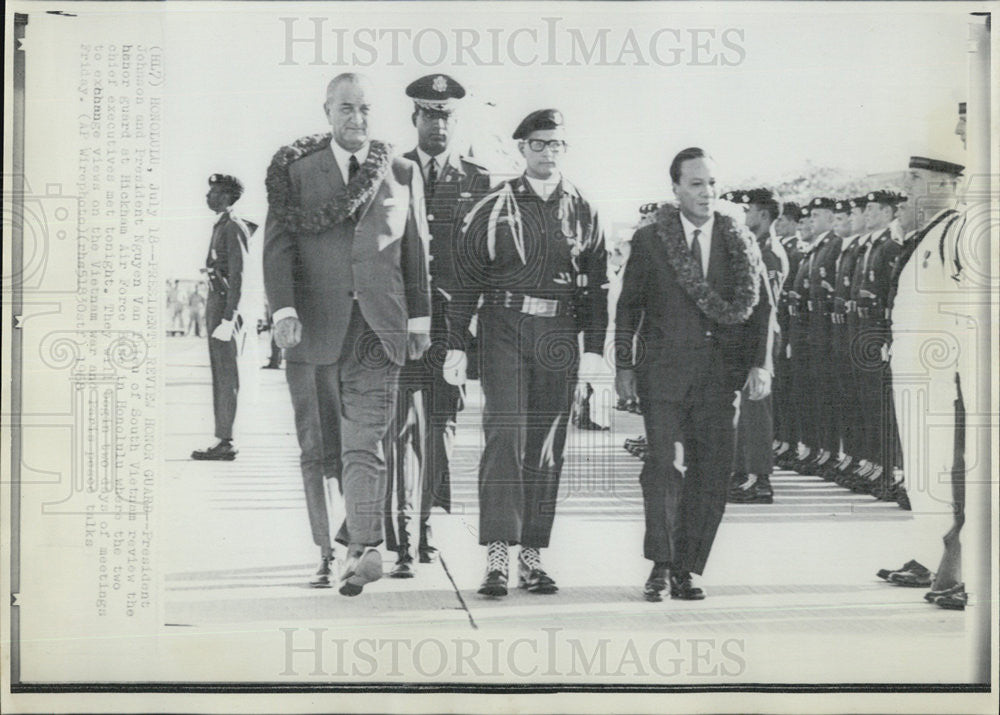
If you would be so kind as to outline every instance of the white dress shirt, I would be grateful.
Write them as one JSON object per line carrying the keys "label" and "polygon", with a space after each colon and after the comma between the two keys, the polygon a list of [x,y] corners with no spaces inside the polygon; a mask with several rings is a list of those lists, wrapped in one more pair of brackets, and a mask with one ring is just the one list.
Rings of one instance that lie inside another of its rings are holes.
{"label": "white dress shirt", "polygon": [[336,141],[331,141],[330,146],[339,169],[345,184],[347,184],[349,179],[349,162],[352,155],[356,157],[359,167],[367,158],[369,151],[370,145],[367,141],[361,148],[354,152],[349,152],[336,143]]}
{"label": "white dress shirt", "polygon": [[[349,180],[349,164],[351,155],[355,156],[360,167],[368,157],[370,145],[367,141],[360,149],[352,153],[339,146],[335,141],[331,141],[330,145],[333,155],[346,185]],[[409,318],[407,326],[410,332],[430,332],[430,316]],[[299,318],[295,306],[288,306],[275,311],[272,317],[273,323],[276,324],[286,317]]]}
{"label": "white dress shirt", "polygon": [[532,188],[543,200],[547,200],[551,195],[561,180],[561,173],[553,173],[553,175],[547,179],[537,179],[525,174],[524,177]]}
{"label": "white dress shirt", "polygon": [[694,231],[699,229],[699,243],[701,254],[703,277],[707,277],[710,258],[711,244],[711,240],[714,222],[714,211],[706,222],[700,226],[696,226],[689,221],[681,211],[680,215],[682,226],[684,231],[686,244],[690,251],[693,243]]}
{"label": "white dress shirt", "polygon": [[448,152],[443,152],[435,156],[431,156],[417,146],[417,152],[423,177],[427,183],[430,166],[430,162],[433,158],[436,164],[438,178],[440,178],[444,167],[448,161]]}

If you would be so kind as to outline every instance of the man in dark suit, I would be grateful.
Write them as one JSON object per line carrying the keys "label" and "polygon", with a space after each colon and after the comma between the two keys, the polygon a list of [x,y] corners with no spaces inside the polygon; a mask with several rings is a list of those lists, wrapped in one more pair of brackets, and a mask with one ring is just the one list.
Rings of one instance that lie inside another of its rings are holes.
{"label": "man in dark suit", "polygon": [[213,389],[213,404],[217,444],[206,449],[192,451],[191,459],[229,461],[235,460],[237,452],[232,441],[239,385],[237,357],[237,334],[242,324],[237,310],[241,299],[244,259],[250,236],[258,226],[243,220],[232,214],[232,205],[242,196],[243,186],[236,177],[214,173],[209,179],[210,188],[206,198],[209,208],[220,215],[213,229],[205,270],[209,283],[209,293],[206,305],[206,318]]}
{"label": "man in dark suit", "polygon": [[408,359],[419,359],[429,344],[430,308],[425,252],[426,229],[420,172],[412,162],[392,156],[390,147],[367,136],[372,94],[368,79],[349,72],[330,81],[324,106],[333,134],[307,137],[277,151],[267,176],[269,207],[264,255],[265,286],[275,325],[275,342],[286,351],[286,373],[294,408],[307,505],[314,542],[321,548],[321,564],[312,586],[330,587],[332,553],[325,490],[327,480],[338,479],[347,514],[335,540],[347,546],[348,558],[341,575],[341,594],[353,596],[382,575],[381,554],[374,548],[382,543],[386,467],[382,444],[389,419],[399,368]]}
{"label": "man in dark suit", "polygon": [[715,211],[715,165],[709,156],[697,147],[678,152],[669,169],[679,208],[661,207],[656,223],[639,229],[632,239],[632,252],[624,273],[622,292],[617,305],[617,385],[620,396],[641,399],[649,451],[640,476],[644,499],[646,530],[643,554],[655,564],[643,590],[647,600],[659,601],[669,579],[670,597],[688,600],[704,599],[704,592],[692,583],[692,574],[702,574],[726,504],[727,486],[734,453],[734,403],[737,391],[746,388],[749,399],[760,400],[770,392],[771,372],[769,340],[771,313],[759,250],[749,230],[740,222]]}
{"label": "man in dark suit", "polygon": [[[416,79],[405,90],[414,103],[412,120],[417,132],[417,147],[402,156],[419,165],[424,181],[425,206],[430,233],[431,317],[432,346],[421,360],[409,361],[401,368],[399,393],[393,421],[386,438],[388,485],[386,508],[386,547],[397,553],[397,561],[389,577],[410,579],[414,574],[414,547],[421,563],[431,563],[438,553],[431,539],[430,511],[434,505],[450,511],[450,461],[461,400],[461,389],[444,381],[442,371],[447,332],[445,310],[458,285],[453,246],[467,212],[490,190],[490,176],[486,169],[462,155],[451,145],[457,123],[455,115],[466,89],[449,75],[433,74]],[[419,534],[411,533],[418,524]]]}

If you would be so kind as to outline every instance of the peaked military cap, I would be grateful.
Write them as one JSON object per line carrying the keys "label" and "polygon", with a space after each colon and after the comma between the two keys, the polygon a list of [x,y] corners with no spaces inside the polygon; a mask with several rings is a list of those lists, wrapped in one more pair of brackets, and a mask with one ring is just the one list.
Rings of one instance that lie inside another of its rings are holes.
{"label": "peaked military cap", "polygon": [[240,198],[244,190],[242,183],[235,177],[227,174],[215,173],[210,176],[208,180],[210,187],[219,186],[228,193],[230,194],[234,202]]}
{"label": "peaked military cap", "polygon": [[811,215],[811,208],[808,204],[800,208],[800,212],[799,219],[800,220],[807,218]]}
{"label": "peaked military cap", "polygon": [[910,156],[909,168],[914,169],[923,169],[931,171],[944,173],[955,176],[961,175],[964,169],[963,165],[943,160],[917,156]]}
{"label": "peaked military cap", "polygon": [[562,114],[559,110],[553,109],[543,109],[530,112],[520,123],[513,134],[513,139],[526,139],[532,132],[542,130],[550,130],[564,125],[564,119]]}
{"label": "peaked military cap", "polygon": [[849,200],[852,209],[855,208],[859,208],[863,210],[866,206],[868,202],[867,195],[856,197]]}
{"label": "peaked military cap", "polygon": [[833,211],[837,213],[849,213],[852,207],[851,200],[845,199],[838,199],[834,203]]}
{"label": "peaked military cap", "polygon": [[907,197],[903,194],[889,190],[882,190],[871,191],[866,195],[867,203],[878,203],[891,206],[896,206],[907,201]]}
{"label": "peaked military cap", "polygon": [[465,96],[466,90],[461,84],[447,74],[431,74],[419,78],[408,85],[405,92],[414,102],[420,108],[450,113],[454,111],[456,102]]}
{"label": "peaked military cap", "polygon": [[816,197],[810,201],[809,206],[812,209],[819,209],[834,210],[836,202],[834,199],[825,197]]}

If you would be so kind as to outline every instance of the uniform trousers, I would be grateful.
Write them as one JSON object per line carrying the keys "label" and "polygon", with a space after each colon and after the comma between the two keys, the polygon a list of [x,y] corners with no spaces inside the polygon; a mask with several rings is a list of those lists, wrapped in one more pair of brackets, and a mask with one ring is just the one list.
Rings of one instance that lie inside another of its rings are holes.
{"label": "uniform trousers", "polygon": [[856,392],[855,378],[851,363],[849,336],[846,325],[841,323],[832,325],[831,342],[832,365],[834,372],[834,393],[833,408],[839,417],[839,426],[844,454],[856,458],[859,454],[859,424],[862,418],[859,408]]}
{"label": "uniform trousers", "polygon": [[329,525],[323,479],[337,479],[345,500],[346,518],[335,537],[338,543],[377,546],[383,541],[383,519],[386,477],[386,466],[382,442],[392,410],[399,369],[388,357],[377,336],[364,320],[355,302],[339,359],[330,365],[287,361],[286,374],[294,409],[297,434],[301,452],[300,462],[313,541],[321,547],[330,548]]}
{"label": "uniform trousers", "polygon": [[862,322],[860,330],[857,357],[860,370],[860,390],[867,445],[866,451],[869,459],[882,466],[885,474],[889,475],[900,460],[899,437],[893,400],[892,371],[889,365],[881,356],[888,334],[883,326]]}
{"label": "uniform trousers", "polygon": [[436,296],[432,306],[432,345],[420,361],[408,361],[401,369],[396,403],[392,421],[386,434],[385,451],[387,464],[386,525],[386,543],[389,550],[402,552],[408,550],[418,538],[412,533],[414,519],[418,517],[420,549],[428,545],[430,511],[435,504],[450,509],[450,459],[453,449],[457,417],[461,396],[459,388],[447,383],[443,376],[444,354],[446,350],[445,303],[443,298]]}
{"label": "uniform trousers", "polygon": [[706,355],[700,359],[693,357],[698,367],[694,380],[681,400],[675,401],[644,397],[643,380],[640,376],[640,393],[649,452],[640,474],[645,516],[644,557],[655,562],[666,562],[675,570],[702,574],[724,513],[734,450],[735,393],[721,389],[717,361]]}
{"label": "uniform trousers", "polygon": [[747,389],[742,389],[740,395],[736,434],[736,446],[733,472],[740,474],[754,474],[760,476],[768,476],[772,473],[774,464],[774,454],[772,444],[774,434],[773,405],[772,394],[760,400],[749,400]]}
{"label": "uniform trousers", "polygon": [[776,338],[776,342],[780,342],[780,348],[776,354],[774,362],[775,373],[772,392],[773,398],[773,422],[775,439],[794,445],[799,439],[796,426],[796,419],[795,415],[796,403],[793,390],[793,364],[791,359],[786,357],[787,341],[787,335],[779,334]]}
{"label": "uniform trousers", "polygon": [[816,421],[816,395],[811,367],[812,363],[812,352],[810,344],[806,339],[804,326],[793,324],[790,338],[792,347],[792,362],[793,366],[792,383],[793,400],[796,404],[796,418],[798,439],[804,444],[813,449],[818,448]]}
{"label": "uniform trousers", "polygon": [[231,440],[233,435],[232,431],[236,413],[239,382],[237,359],[237,345],[235,337],[227,341],[222,341],[212,338],[212,334],[222,321],[226,302],[226,297],[214,291],[210,291],[207,301],[206,314],[209,351],[213,390],[213,406],[216,438],[222,440]]}
{"label": "uniform trousers", "polygon": [[528,315],[505,307],[482,307],[479,312],[480,379],[485,399],[483,422],[485,442],[479,467],[480,544],[500,541],[538,548],[548,547],[554,519],[569,415],[578,363],[577,329],[572,316],[545,317]]}
{"label": "uniform trousers", "polygon": [[810,365],[812,388],[814,395],[814,402],[817,446],[833,454],[837,454],[840,448],[839,420],[835,407],[835,391],[836,387],[835,376],[836,366],[833,360],[832,345],[830,337],[829,315],[822,315],[827,324],[811,325],[809,338],[811,359]]}

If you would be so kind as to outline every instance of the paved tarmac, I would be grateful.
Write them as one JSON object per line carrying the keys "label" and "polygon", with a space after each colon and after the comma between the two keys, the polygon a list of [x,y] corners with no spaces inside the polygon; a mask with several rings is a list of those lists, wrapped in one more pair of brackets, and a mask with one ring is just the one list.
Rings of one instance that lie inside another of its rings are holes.
{"label": "paved tarmac", "polygon": [[[816,477],[778,471],[772,478],[776,497],[773,505],[729,505],[707,569],[700,582],[709,595],[704,601],[647,603],[640,593],[650,565],[642,557],[642,502],[637,478],[641,463],[622,449],[623,440],[643,433],[640,417],[616,411],[611,432],[597,433],[571,429],[552,543],[542,560],[561,588],[554,596],[531,595],[513,587],[507,599],[487,599],[475,593],[485,569],[485,548],[478,545],[476,476],[481,435],[478,385],[470,383],[467,410],[459,415],[458,443],[452,469],[454,507],[450,515],[436,509],[432,522],[440,561],[418,567],[414,580],[382,579],[352,599],[306,586],[319,556],[311,541],[300,478],[292,412],[283,370],[259,370],[259,385],[247,387],[237,415],[238,458],[232,463],[191,462],[189,452],[212,443],[211,388],[204,340],[181,338],[168,340],[166,440],[170,544],[162,557],[166,567],[164,621],[177,631],[226,632],[281,628],[327,627],[347,637],[374,633],[466,633],[475,638],[580,634],[618,644],[629,638],[740,639],[747,665],[739,676],[757,682],[959,682],[967,678],[973,642],[969,612],[947,612],[923,602],[923,590],[895,587],[875,578],[877,568],[896,568],[909,558],[904,537],[914,517],[896,506],[854,493]],[[385,569],[391,568],[394,554],[385,554]]]}

